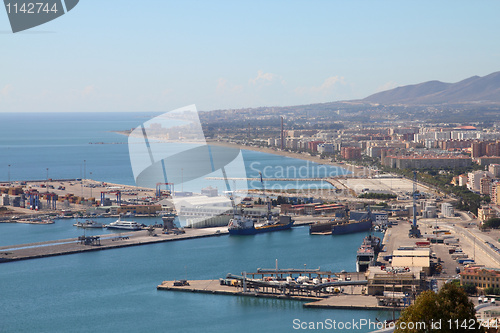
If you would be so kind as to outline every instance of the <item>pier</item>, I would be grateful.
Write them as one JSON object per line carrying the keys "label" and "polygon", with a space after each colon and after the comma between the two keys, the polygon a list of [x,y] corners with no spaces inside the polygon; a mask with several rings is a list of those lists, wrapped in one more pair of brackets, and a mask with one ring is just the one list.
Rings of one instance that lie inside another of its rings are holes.
{"label": "pier", "polygon": [[[174,286],[174,281],[164,281],[157,286],[157,290],[168,291],[186,292],[248,297],[286,299],[304,302],[303,306],[310,308],[347,309],[378,310],[392,310],[395,308],[387,306],[380,305],[376,296],[357,294],[350,294],[350,289],[345,292],[333,295],[319,294],[311,291],[302,293],[284,294],[280,290],[265,289],[261,287],[257,289],[253,288],[245,292],[243,286],[236,285],[236,286],[221,285],[220,280],[189,280],[188,285],[180,286]],[[356,273],[346,273],[349,274],[358,274]]]}
{"label": "pier", "polygon": [[168,234],[161,234],[161,229],[154,229],[158,233],[151,237],[149,230],[144,230],[133,232],[126,232],[118,234],[108,234],[86,237],[82,236],[75,238],[26,244],[6,246],[0,247],[0,263],[62,255],[121,248],[126,247],[158,243],[163,242],[183,240],[224,235],[228,234],[227,227],[217,227],[219,228],[189,229],[183,234],[170,233]]}

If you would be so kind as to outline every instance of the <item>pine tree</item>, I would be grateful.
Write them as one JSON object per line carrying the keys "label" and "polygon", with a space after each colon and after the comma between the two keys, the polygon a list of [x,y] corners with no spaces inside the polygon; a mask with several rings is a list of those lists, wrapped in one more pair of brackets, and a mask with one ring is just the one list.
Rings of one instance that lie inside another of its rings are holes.
{"label": "pine tree", "polygon": [[395,332],[415,333],[428,332],[459,333],[460,332],[484,332],[483,328],[479,327],[479,323],[476,319],[474,306],[463,289],[455,284],[449,283],[444,285],[437,295],[434,291],[426,291],[419,295],[414,304],[404,310],[396,325],[397,328]]}

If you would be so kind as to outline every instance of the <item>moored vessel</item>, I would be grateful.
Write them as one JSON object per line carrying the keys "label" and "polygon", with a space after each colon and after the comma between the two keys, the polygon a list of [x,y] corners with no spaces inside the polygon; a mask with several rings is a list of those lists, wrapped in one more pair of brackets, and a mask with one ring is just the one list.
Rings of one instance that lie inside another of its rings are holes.
{"label": "moored vessel", "polygon": [[369,267],[375,265],[377,256],[381,249],[381,242],[380,238],[370,235],[364,238],[362,243],[357,252],[356,267],[356,272],[365,272]]}
{"label": "moored vessel", "polygon": [[239,215],[234,218],[230,220],[228,230],[230,235],[251,235],[268,232],[275,231],[286,230],[291,228],[294,224],[294,220],[289,216],[279,216],[279,219],[275,220],[267,220],[263,225],[256,226],[254,220],[250,218]]}
{"label": "moored vessel", "polygon": [[96,222],[97,221],[92,220],[88,220],[84,222],[78,222],[72,225],[83,228],[104,228],[105,226],[104,224]]}
{"label": "moored vessel", "polygon": [[370,230],[372,226],[372,221],[368,218],[369,219],[364,219],[360,221],[350,220],[343,223],[340,223],[332,226],[332,235],[339,235],[353,233]]}
{"label": "moored vessel", "polygon": [[109,229],[114,229],[133,230],[140,230],[142,229],[142,225],[134,221],[124,221],[119,218],[118,220],[114,222],[107,225],[108,230]]}

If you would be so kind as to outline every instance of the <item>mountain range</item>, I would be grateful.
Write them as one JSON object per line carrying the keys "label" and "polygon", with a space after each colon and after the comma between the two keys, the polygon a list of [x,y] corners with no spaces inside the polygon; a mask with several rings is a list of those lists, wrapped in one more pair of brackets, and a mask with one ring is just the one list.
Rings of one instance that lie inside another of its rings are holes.
{"label": "mountain range", "polygon": [[496,72],[483,77],[475,76],[466,79],[456,83],[447,83],[435,80],[413,85],[408,85],[377,93],[369,96],[361,100],[362,102],[383,104],[388,105],[395,105],[399,104],[412,105],[473,104],[479,103],[492,104],[500,103],[500,72]]}

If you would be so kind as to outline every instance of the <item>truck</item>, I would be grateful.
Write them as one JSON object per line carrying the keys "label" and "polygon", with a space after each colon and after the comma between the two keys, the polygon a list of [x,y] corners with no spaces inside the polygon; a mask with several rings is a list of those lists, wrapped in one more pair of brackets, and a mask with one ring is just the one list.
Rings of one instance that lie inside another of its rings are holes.
{"label": "truck", "polygon": [[457,259],[457,261],[458,263],[463,265],[470,264],[476,262],[473,259],[463,258],[459,259]]}
{"label": "truck", "polygon": [[450,256],[452,257],[450,258],[454,259],[458,259],[467,258],[468,256],[467,254],[463,253],[458,253],[456,252]]}

